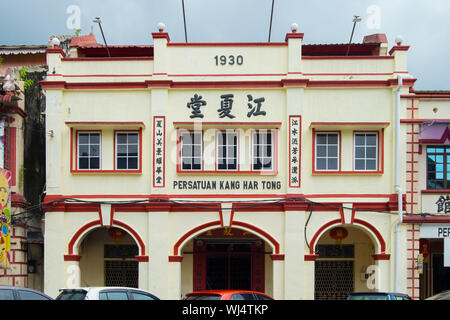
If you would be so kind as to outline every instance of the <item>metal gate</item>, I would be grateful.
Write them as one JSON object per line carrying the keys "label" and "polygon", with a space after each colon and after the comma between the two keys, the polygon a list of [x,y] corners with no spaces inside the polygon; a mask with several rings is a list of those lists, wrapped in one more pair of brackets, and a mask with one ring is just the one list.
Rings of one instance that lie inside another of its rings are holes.
{"label": "metal gate", "polygon": [[137,255],[138,249],[136,245],[104,245],[104,264],[105,286],[113,286],[138,287],[138,263],[134,257]]}
{"label": "metal gate", "polygon": [[315,263],[315,300],[343,300],[347,298],[350,293],[354,291],[354,282],[353,261],[349,260],[317,260]]}

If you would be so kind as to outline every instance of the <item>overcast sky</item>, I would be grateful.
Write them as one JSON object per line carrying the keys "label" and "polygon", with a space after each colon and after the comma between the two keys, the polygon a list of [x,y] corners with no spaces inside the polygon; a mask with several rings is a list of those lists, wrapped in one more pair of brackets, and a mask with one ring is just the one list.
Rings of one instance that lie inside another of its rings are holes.
{"label": "overcast sky", "polygon": [[[353,15],[358,15],[363,19],[356,26],[353,42],[361,42],[365,34],[386,33],[391,48],[397,35],[402,35],[404,39],[403,45],[410,45],[408,67],[410,73],[418,79],[415,86],[415,90],[450,90],[450,0],[274,0],[274,8],[271,38],[272,42],[284,42],[286,32],[290,32],[290,25],[294,22],[299,25],[299,31],[304,33],[304,43],[348,43],[353,25]],[[0,0],[2,11],[9,11],[0,19],[0,45],[45,44],[51,35],[74,34],[78,25],[82,34],[94,33],[98,42],[103,42],[99,27],[91,21],[96,16],[101,17],[107,44],[153,44],[151,33],[156,31],[156,25],[160,22],[164,22],[172,42],[185,42],[185,37],[183,20],[182,0]],[[272,0],[184,0],[185,6],[188,42],[268,42]]]}

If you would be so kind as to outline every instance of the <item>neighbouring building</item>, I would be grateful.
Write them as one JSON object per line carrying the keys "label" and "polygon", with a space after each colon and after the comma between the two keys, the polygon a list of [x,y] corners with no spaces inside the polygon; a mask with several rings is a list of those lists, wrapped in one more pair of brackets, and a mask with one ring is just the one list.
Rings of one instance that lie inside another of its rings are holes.
{"label": "neighbouring building", "polygon": [[448,127],[450,123],[450,91],[413,91],[401,97],[407,101],[407,111],[401,123],[406,127],[407,141],[406,183],[407,197],[406,210],[408,214],[403,221],[410,223],[408,227],[408,268],[407,287],[414,291],[415,296],[423,299],[442,291],[450,289],[450,260],[448,256],[450,252],[450,244],[446,244],[449,238],[450,219],[448,215],[450,211],[450,132]]}
{"label": "neighbouring building", "polygon": [[[408,224],[401,224],[397,234],[398,208],[395,167],[400,162],[400,188],[407,190],[406,167],[407,160],[406,125],[400,126],[401,140],[396,146],[397,94],[408,95],[414,83],[407,70],[407,46],[398,43],[389,50],[385,34],[366,36],[362,43],[352,44],[347,56],[348,44],[303,44],[303,34],[293,29],[282,42],[258,43],[173,43],[164,29],[153,33],[153,45],[102,46],[80,46],[69,55],[57,47],[47,49],[48,75],[41,83],[46,93],[46,131],[45,268],[44,290],[55,297],[61,287],[123,285],[143,288],[164,299],[178,299],[192,290],[237,288],[264,291],[277,299],[343,299],[352,291],[393,291],[397,282],[399,291],[407,293],[409,284],[407,248]],[[407,118],[409,99],[401,99],[401,117]],[[397,146],[401,151],[400,159],[396,157]],[[400,88],[398,75],[404,76]],[[406,207],[406,197],[400,203]]]}
{"label": "neighbouring building", "polygon": [[[0,170],[8,173],[9,180],[11,185],[8,206],[8,223],[4,225],[5,231],[9,229],[8,245],[0,243],[0,250],[8,251],[9,262],[6,266],[0,262],[0,284],[32,288],[43,292],[44,250],[43,221],[44,213],[40,207],[45,195],[45,96],[39,82],[47,76],[46,45],[9,45],[0,47]],[[60,47],[66,51],[75,50],[82,43],[88,45],[96,45],[95,37],[91,34],[87,36],[58,36]],[[5,234],[2,227],[1,236]]]}

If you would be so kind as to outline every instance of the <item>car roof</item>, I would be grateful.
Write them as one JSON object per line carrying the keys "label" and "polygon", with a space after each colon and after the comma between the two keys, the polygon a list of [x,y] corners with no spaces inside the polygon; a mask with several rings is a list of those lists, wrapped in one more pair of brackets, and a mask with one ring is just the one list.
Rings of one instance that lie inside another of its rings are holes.
{"label": "car roof", "polygon": [[34,292],[50,298],[52,298],[51,297],[44,293],[40,291],[34,289],[22,287],[12,286],[0,286],[0,290],[4,289],[9,290],[20,290]]}
{"label": "car roof", "polygon": [[219,290],[203,290],[191,292],[185,295],[198,295],[207,294],[222,295],[226,294],[243,293],[251,293],[268,295],[262,292],[261,292],[246,290],[240,290],[226,289],[223,289]]}
{"label": "car roof", "polygon": [[352,295],[376,295],[389,294],[396,295],[407,296],[409,295],[404,293],[386,292],[353,292],[349,294]]}

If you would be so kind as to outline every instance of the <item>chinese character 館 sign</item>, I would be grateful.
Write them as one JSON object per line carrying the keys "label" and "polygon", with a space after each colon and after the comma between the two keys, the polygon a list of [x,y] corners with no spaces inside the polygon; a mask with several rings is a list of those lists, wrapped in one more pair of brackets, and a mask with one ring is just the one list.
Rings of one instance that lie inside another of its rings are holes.
{"label": "chinese character \u9928 sign", "polygon": [[11,215],[9,205],[9,198],[11,186],[11,174],[8,170],[0,169],[0,268],[6,269],[10,267],[10,248],[11,226]]}

